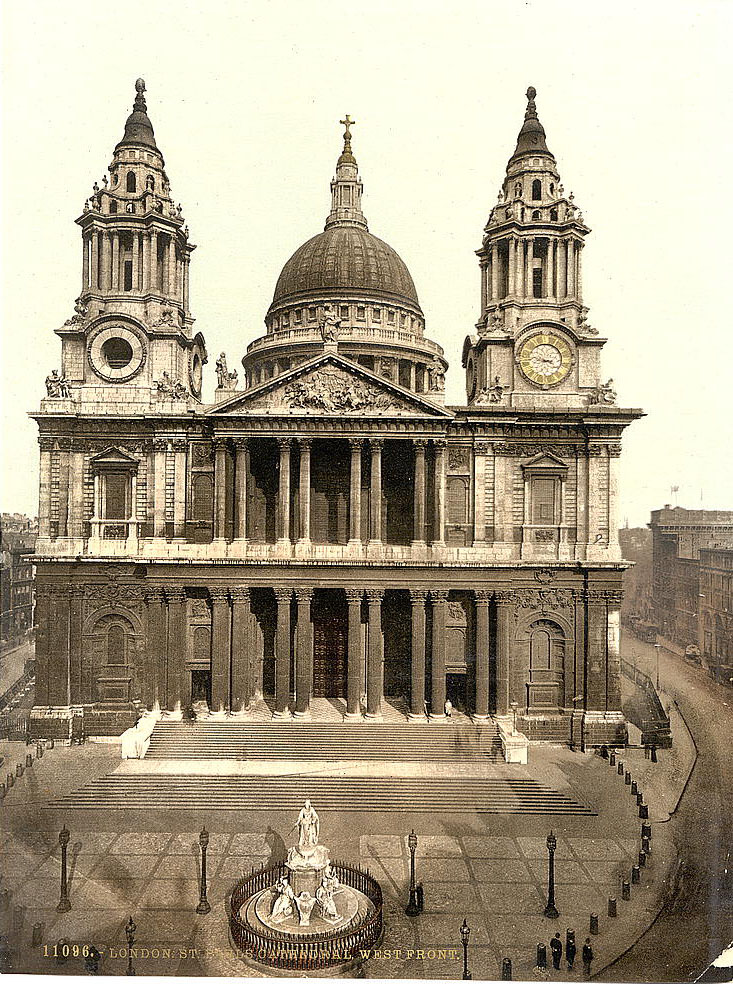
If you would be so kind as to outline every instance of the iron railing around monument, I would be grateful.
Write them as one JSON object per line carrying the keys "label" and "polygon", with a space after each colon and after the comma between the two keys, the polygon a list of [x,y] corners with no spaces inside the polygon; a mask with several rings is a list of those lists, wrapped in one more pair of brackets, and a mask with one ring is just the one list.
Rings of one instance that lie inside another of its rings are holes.
{"label": "iron railing around monument", "polygon": [[270,966],[293,971],[311,971],[337,966],[352,961],[363,951],[369,951],[382,935],[382,888],[365,868],[334,862],[331,865],[340,883],[363,894],[371,904],[370,910],[345,928],[335,927],[329,931],[317,934],[282,934],[263,925],[254,926],[242,919],[240,913],[247,901],[265,889],[273,887],[280,878],[289,872],[284,861],[274,865],[254,870],[235,885],[229,900],[229,922],[232,941],[247,958]]}

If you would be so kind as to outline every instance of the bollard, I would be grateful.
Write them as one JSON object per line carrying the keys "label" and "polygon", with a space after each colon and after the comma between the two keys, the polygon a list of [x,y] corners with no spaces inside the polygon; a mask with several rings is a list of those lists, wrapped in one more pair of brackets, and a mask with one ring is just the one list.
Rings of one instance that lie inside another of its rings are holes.
{"label": "bollard", "polygon": [[55,743],[53,738],[48,739],[48,746],[49,750],[53,749],[55,747]]}
{"label": "bollard", "polygon": [[641,825],[641,838],[647,837],[650,841],[652,837],[652,828],[651,824],[647,822]]}
{"label": "bollard", "polygon": [[631,884],[640,884],[640,865],[633,865],[631,872]]}
{"label": "bollard", "polygon": [[649,857],[651,854],[651,842],[648,837],[642,837],[642,851]]}
{"label": "bollard", "polygon": [[630,787],[630,792],[632,796],[636,796],[638,792],[638,786],[637,781],[633,780],[630,784],[631,788]]}
{"label": "bollard", "polygon": [[608,747],[604,744],[605,745],[602,745],[600,750],[600,754],[603,759],[608,759],[609,755]]}
{"label": "bollard", "polygon": [[592,935],[599,935],[599,919],[598,914],[594,913],[590,913],[590,923],[589,930]]}
{"label": "bollard", "polygon": [[636,796],[636,802],[637,806],[641,806],[643,803],[643,796],[642,792],[637,791]]}
{"label": "bollard", "polygon": [[57,943],[54,949],[56,962],[58,965],[65,963],[68,958],[70,951],[69,940],[66,938],[60,938]]}
{"label": "bollard", "polygon": [[23,905],[17,904],[13,910],[13,917],[12,922],[14,931],[18,931],[22,928],[25,914]]}
{"label": "bollard", "polygon": [[615,897],[608,897],[608,916],[611,918],[615,918],[617,915],[617,901]]}
{"label": "bollard", "polygon": [[627,785],[631,785],[632,781],[632,776],[631,772],[627,771],[624,774],[625,780],[625,784]]}
{"label": "bollard", "polygon": [[547,958],[546,947],[544,943],[538,943],[536,951],[536,966],[540,969],[547,969]]}
{"label": "bollard", "polygon": [[616,755],[615,751],[611,751],[609,759],[609,765],[611,766],[615,766],[616,764]]}
{"label": "bollard", "polygon": [[648,805],[642,803],[639,807],[639,817],[642,819],[648,819]]}
{"label": "bollard", "polygon": [[421,881],[417,883],[416,890],[416,898],[418,910],[419,912],[423,912],[424,908],[424,887]]}
{"label": "bollard", "polygon": [[34,924],[32,930],[32,938],[31,945],[36,948],[42,944],[43,932],[43,924],[39,922]]}
{"label": "bollard", "polygon": [[8,789],[12,787],[13,786],[15,781],[14,777],[12,773],[8,773],[7,778],[6,784]]}
{"label": "bollard", "polygon": [[629,901],[631,897],[631,893],[630,884],[628,880],[624,879],[622,882],[622,901]]}
{"label": "bollard", "polygon": [[33,764],[33,757],[31,753],[27,753],[26,756],[26,768],[31,768]]}
{"label": "bollard", "polygon": [[20,763],[19,762],[16,766],[16,777],[22,777],[24,773],[24,766]]}
{"label": "bollard", "polygon": [[506,981],[512,981],[512,962],[510,958],[504,958],[502,962],[502,973],[501,980]]}
{"label": "bollard", "polygon": [[649,759],[650,750],[648,745],[646,743],[644,746],[644,753],[645,759]]}
{"label": "bollard", "polygon": [[619,776],[624,775],[624,764],[622,760],[618,761],[617,769],[617,773]]}
{"label": "bollard", "polygon": [[37,745],[37,758],[42,758],[44,753],[44,748],[43,744],[39,742]]}
{"label": "bollard", "polygon": [[646,854],[643,850],[639,852],[638,859],[638,864],[639,868],[646,867]]}
{"label": "bollard", "polygon": [[652,745],[651,750],[651,762],[653,763],[657,763],[658,759],[657,758],[657,749],[656,745]]}

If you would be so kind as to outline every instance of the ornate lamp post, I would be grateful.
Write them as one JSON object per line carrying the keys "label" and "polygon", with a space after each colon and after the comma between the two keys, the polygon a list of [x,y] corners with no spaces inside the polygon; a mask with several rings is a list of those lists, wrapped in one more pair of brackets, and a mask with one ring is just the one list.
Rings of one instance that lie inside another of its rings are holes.
{"label": "ornate lamp post", "polygon": [[463,971],[462,980],[471,980],[472,976],[468,969],[468,959],[467,955],[469,939],[471,930],[467,923],[465,917],[460,928],[460,932],[463,949]]}
{"label": "ornate lamp post", "polygon": [[61,848],[61,877],[60,898],[57,907],[57,912],[68,912],[71,908],[71,904],[68,895],[67,870],[67,849],[70,838],[70,833],[65,825],[59,833],[59,844]]}
{"label": "ornate lamp post", "polygon": [[136,925],[131,915],[125,929],[125,933],[128,945],[128,966],[126,972],[126,976],[135,976],[136,972],[132,963],[132,950],[135,940]]}
{"label": "ornate lamp post", "polygon": [[518,705],[518,701],[512,701],[510,706],[512,710],[513,716],[513,721],[512,734],[515,735],[517,734],[516,724]]}
{"label": "ornate lamp post", "polygon": [[548,888],[548,897],[546,906],[544,912],[545,917],[553,919],[560,917],[555,904],[555,881],[554,858],[557,842],[555,836],[551,830],[546,842],[549,855]]}
{"label": "ornate lamp post", "polygon": [[406,915],[411,916],[417,916],[420,910],[418,906],[415,873],[415,855],[418,839],[413,829],[408,836],[408,845],[410,852],[410,887],[408,904],[405,910]]}
{"label": "ornate lamp post", "polygon": [[212,910],[207,898],[207,883],[206,865],[207,849],[209,841],[209,833],[204,827],[199,836],[199,842],[201,850],[201,873],[200,896],[196,911],[198,914],[207,914]]}
{"label": "ornate lamp post", "polygon": [[655,643],[654,646],[656,653],[656,686],[657,694],[659,691],[660,682],[659,669],[659,658],[660,650],[662,647],[660,643]]}

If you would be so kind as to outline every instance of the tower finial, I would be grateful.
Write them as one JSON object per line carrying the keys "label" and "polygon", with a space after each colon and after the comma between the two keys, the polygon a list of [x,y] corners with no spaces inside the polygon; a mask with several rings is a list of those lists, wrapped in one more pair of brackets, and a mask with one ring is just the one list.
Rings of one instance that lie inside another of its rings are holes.
{"label": "tower finial", "polygon": [[532,118],[536,118],[537,115],[535,106],[536,90],[532,85],[527,90],[526,95],[528,103],[525,115],[525,119]]}
{"label": "tower finial", "polygon": [[344,145],[342,153],[339,158],[338,163],[356,163],[351,150],[351,136],[350,127],[357,122],[351,119],[348,113],[343,120],[339,120],[340,124],[346,128],[343,137],[344,141]]}
{"label": "tower finial", "polygon": [[146,112],[147,108],[144,93],[146,90],[146,85],[144,79],[138,78],[135,83],[136,95],[134,106],[134,111]]}

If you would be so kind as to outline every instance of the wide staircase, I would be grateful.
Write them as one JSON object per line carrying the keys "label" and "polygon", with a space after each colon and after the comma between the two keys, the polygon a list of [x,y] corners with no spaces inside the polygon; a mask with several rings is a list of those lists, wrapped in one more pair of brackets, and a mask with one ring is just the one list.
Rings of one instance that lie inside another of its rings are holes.
{"label": "wide staircase", "polygon": [[146,759],[196,759],[315,761],[401,761],[446,762],[482,759],[492,761],[502,760],[502,750],[498,727],[492,722],[477,727],[467,720],[446,723],[410,722],[352,724],[315,722],[301,723],[250,723],[236,720],[183,722],[159,721],[151,737]]}

